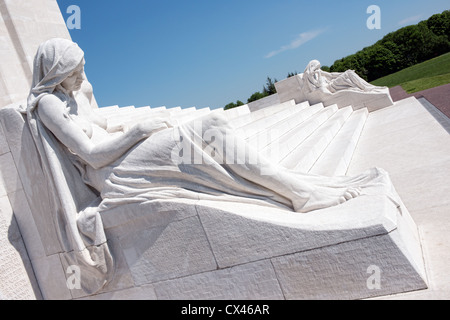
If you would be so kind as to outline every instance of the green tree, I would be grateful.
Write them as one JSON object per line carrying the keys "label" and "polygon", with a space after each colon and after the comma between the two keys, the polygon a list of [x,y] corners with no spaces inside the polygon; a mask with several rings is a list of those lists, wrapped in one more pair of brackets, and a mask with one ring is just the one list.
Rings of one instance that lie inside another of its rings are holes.
{"label": "green tree", "polygon": [[376,44],[378,45],[373,46],[367,50],[367,61],[368,81],[372,81],[379,78],[392,73],[396,67],[396,62],[395,55],[388,49],[380,44]]}
{"label": "green tree", "polygon": [[237,105],[233,102],[228,104],[224,107],[224,110],[227,110],[232,109],[237,107]]}
{"label": "green tree", "polygon": [[256,93],[252,94],[250,98],[248,98],[247,102],[250,103],[258,100],[263,98],[267,96],[267,94],[259,92],[254,92]]}
{"label": "green tree", "polygon": [[446,10],[441,14],[436,14],[430,17],[427,21],[427,25],[428,27],[435,35],[440,36],[445,36],[447,37],[447,41],[450,41],[450,10]]}
{"label": "green tree", "polygon": [[228,104],[224,107],[224,110],[228,110],[234,108],[244,105],[245,104],[241,101],[239,100],[238,99],[236,103],[233,102]]}
{"label": "green tree", "polygon": [[267,77],[266,85],[263,88],[263,92],[266,96],[271,95],[276,93],[276,89],[275,84],[277,81],[277,79],[272,80],[270,77]]}

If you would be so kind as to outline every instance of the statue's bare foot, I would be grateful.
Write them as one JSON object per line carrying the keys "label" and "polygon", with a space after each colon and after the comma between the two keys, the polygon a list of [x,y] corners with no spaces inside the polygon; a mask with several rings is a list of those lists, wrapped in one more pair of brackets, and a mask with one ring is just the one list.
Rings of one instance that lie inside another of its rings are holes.
{"label": "statue's bare foot", "polygon": [[310,199],[305,204],[298,208],[294,202],[294,207],[295,211],[304,213],[312,211],[326,208],[341,204],[354,198],[355,198],[361,194],[361,188],[329,188],[321,187],[312,192]]}

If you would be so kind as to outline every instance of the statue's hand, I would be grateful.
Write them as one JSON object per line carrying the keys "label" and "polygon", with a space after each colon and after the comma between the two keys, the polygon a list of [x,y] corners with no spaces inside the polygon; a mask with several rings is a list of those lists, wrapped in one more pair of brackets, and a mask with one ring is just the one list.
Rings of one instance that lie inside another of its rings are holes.
{"label": "statue's hand", "polygon": [[122,124],[118,125],[108,126],[106,130],[108,133],[125,132],[129,130],[128,126],[124,124]]}
{"label": "statue's hand", "polygon": [[168,128],[173,126],[165,119],[161,118],[153,118],[151,119],[145,120],[136,124],[133,128],[137,132],[139,136],[146,137],[148,137],[153,134],[157,132]]}

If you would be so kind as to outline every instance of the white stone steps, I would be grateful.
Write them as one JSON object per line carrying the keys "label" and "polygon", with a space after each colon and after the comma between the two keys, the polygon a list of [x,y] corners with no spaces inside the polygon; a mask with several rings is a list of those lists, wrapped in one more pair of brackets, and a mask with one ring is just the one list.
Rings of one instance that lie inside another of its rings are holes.
{"label": "white stone steps", "polygon": [[353,112],[347,120],[339,132],[311,169],[310,173],[328,176],[341,176],[346,174],[352,158],[368,116],[368,108],[363,108]]}
{"label": "white stone steps", "polygon": [[[135,108],[134,106],[130,106],[124,107],[112,106],[114,107],[107,107],[96,109],[94,111],[100,114],[104,117],[108,119],[108,118],[122,116],[133,113],[136,110],[138,110],[142,108]],[[145,110],[145,109],[140,110],[142,111],[141,112]]]}
{"label": "white stone steps", "polygon": [[184,113],[195,112],[197,110],[196,107],[189,107],[191,108],[187,108],[181,109],[181,112]]}
{"label": "white stone steps", "polygon": [[113,106],[103,107],[95,109],[94,110],[94,111],[104,116],[115,112],[119,109],[119,106],[117,105]]}
{"label": "white stone steps", "polygon": [[256,134],[252,136],[247,138],[248,143],[255,146],[260,150],[263,150],[271,144],[276,142],[283,136],[289,132],[303,122],[322,110],[324,108],[322,104],[318,104],[313,106],[309,106],[309,104],[305,104],[301,105],[294,106],[285,111],[288,111],[287,117],[275,123],[271,126],[263,127],[261,131]]}
{"label": "white stone steps", "polygon": [[[128,106],[124,107],[119,107],[114,109],[110,109],[109,112],[102,111],[102,115],[107,118],[109,118],[115,116],[122,116],[133,112],[137,109],[133,106]],[[103,107],[102,109],[104,109]]]}
{"label": "white stone steps", "polygon": [[[108,113],[103,113],[102,116],[103,116],[109,120],[112,119],[119,118],[123,118],[129,115],[136,114],[136,108],[130,106],[128,107],[119,107],[118,109],[112,110]],[[140,111],[138,112],[142,113],[144,112]]]}
{"label": "white stone steps", "polygon": [[163,107],[153,109],[141,108],[133,108],[135,109],[128,108],[124,109],[119,107],[119,110],[113,110],[112,113],[103,115],[108,119],[108,122],[111,126],[124,124],[130,127],[139,122],[149,118],[159,117],[164,118],[170,118],[176,115],[181,116],[190,112],[193,112],[189,110],[183,113],[181,107],[167,109]]}
{"label": "white stone steps", "polygon": [[[167,109],[166,107],[162,107],[152,108],[150,106],[150,109],[147,109],[147,112],[155,112],[166,111]],[[140,109],[142,108],[138,108],[136,109]],[[146,108],[148,107],[143,107]]]}
{"label": "white stone steps", "polygon": [[172,116],[178,113],[179,112],[184,112],[181,110],[184,110],[180,107],[176,107],[172,108],[169,108],[165,110],[168,111],[171,116]]}
{"label": "white stone steps", "polygon": [[303,122],[298,123],[298,125],[262,150],[260,152],[267,157],[278,163],[279,163],[295,150],[298,146],[312,134],[332,116],[338,111],[338,107],[334,105],[323,109],[323,105],[319,104],[322,108],[312,116]]}
{"label": "white stone steps", "polygon": [[[206,108],[198,109],[195,113],[195,118],[197,118],[205,116],[208,114],[209,114],[213,111],[208,107]],[[189,121],[192,120],[191,118]]]}
{"label": "white stone steps", "polygon": [[175,118],[176,117],[180,118],[194,112],[189,109],[178,109],[178,107],[176,108],[169,109],[167,110],[169,113],[171,118]]}
{"label": "white stone steps", "polygon": [[173,116],[170,118],[173,123],[173,124],[177,124],[179,125],[196,119],[204,116],[210,113],[212,113],[211,112],[210,108],[203,108],[178,115]]}
{"label": "white stone steps", "polygon": [[303,172],[308,172],[333,139],[342,127],[353,111],[352,107],[348,106],[337,111],[331,117],[303,142],[281,162],[282,165],[290,169]]}
{"label": "white stone steps", "polygon": [[245,105],[227,110],[219,109],[216,111],[220,112],[224,112],[223,113],[228,120],[231,121],[234,119],[242,117],[246,115],[250,114],[250,109],[249,111],[248,105]]}
{"label": "white stone steps", "polygon": [[309,104],[302,104],[298,105],[293,105],[288,107],[284,106],[282,109],[278,109],[275,113],[262,117],[249,123],[242,127],[236,129],[236,133],[243,139],[247,139],[261,133],[267,132],[267,129],[280,122],[286,119],[299,111],[309,108]]}
{"label": "white stone steps", "polygon": [[270,116],[288,107],[294,106],[296,105],[294,100],[290,100],[290,101],[280,104],[269,107],[264,108],[250,113],[244,116],[233,119],[230,122],[230,126],[236,129],[241,128],[250,124],[251,123]]}
{"label": "white stone steps", "polygon": [[108,119],[108,122],[111,126],[124,124],[128,126],[131,126],[140,121],[150,118],[159,117],[171,119],[173,120],[174,124],[180,124],[194,119],[207,114],[207,113],[211,112],[210,108],[206,108],[198,110],[194,107],[182,109],[181,107],[170,108],[168,109],[164,106],[162,107],[152,108],[148,106],[137,108],[133,106],[122,107],[114,106],[96,109],[96,112]]}
{"label": "white stone steps", "polygon": [[117,111],[108,115],[104,115],[108,120],[111,125],[115,125],[127,123],[135,123],[144,119],[148,117],[152,117],[158,114],[162,116],[169,116],[169,114],[166,110],[156,111],[146,109],[137,108],[133,109]]}
{"label": "white stone steps", "polygon": [[127,112],[132,111],[136,109],[135,106],[131,105],[129,106],[121,107],[118,109],[122,112]]}
{"label": "white stone steps", "polygon": [[171,113],[170,118],[173,119],[177,119],[192,118],[197,113],[197,109],[194,107],[190,108],[188,108],[182,109],[178,111]]}

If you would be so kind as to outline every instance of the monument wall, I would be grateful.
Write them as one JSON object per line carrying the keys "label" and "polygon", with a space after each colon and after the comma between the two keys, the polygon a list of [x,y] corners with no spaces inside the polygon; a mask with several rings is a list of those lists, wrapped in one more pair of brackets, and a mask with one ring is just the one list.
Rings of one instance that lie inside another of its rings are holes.
{"label": "monument wall", "polygon": [[26,99],[30,88],[32,76],[33,59],[39,44],[48,39],[55,37],[70,39],[70,35],[68,31],[56,0],[0,0],[0,62],[0,107]]}
{"label": "monument wall", "polygon": [[[0,0],[0,109],[14,103],[20,103],[26,99],[30,90],[34,55],[40,43],[48,39],[56,37],[70,39],[70,35],[67,29],[59,7],[56,0]],[[0,126],[0,299],[38,299],[42,298],[27,249],[30,245],[22,234],[29,231],[23,229],[20,222],[21,218],[12,208],[11,203],[19,201],[22,208],[29,207],[23,196],[23,187],[5,136]]]}

